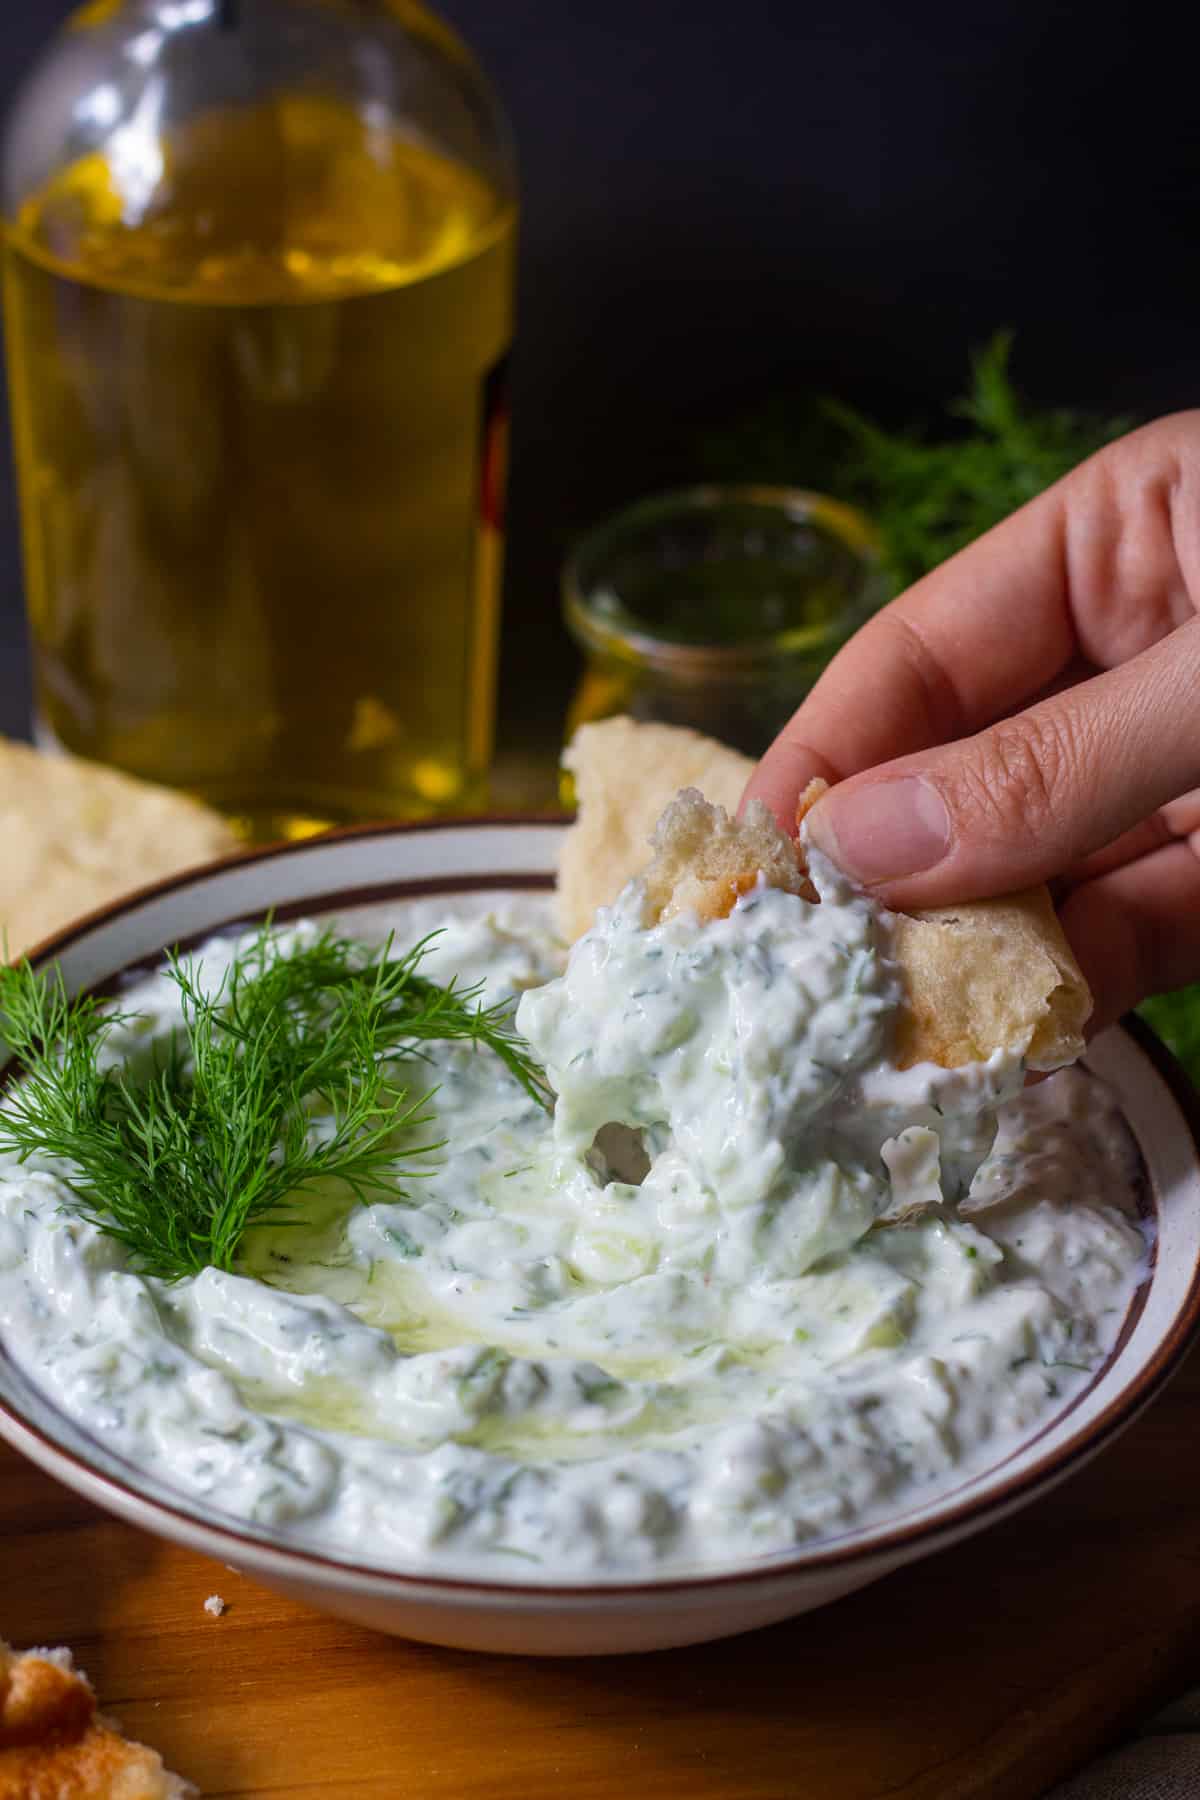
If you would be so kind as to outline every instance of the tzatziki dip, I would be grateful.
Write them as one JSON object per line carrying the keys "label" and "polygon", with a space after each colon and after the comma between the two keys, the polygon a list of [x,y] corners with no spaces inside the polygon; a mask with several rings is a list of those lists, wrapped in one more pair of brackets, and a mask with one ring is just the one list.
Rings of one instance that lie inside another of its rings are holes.
{"label": "tzatziki dip", "polygon": [[[288,1220],[250,1228],[233,1265],[166,1280],[80,1210],[68,1162],[6,1153],[0,1166],[0,1343],[38,1389],[93,1440],[201,1508],[354,1561],[411,1570],[592,1581],[738,1563],[895,1518],[1000,1461],[1086,1387],[1111,1353],[1146,1263],[1134,1147],[1108,1091],[1083,1070],[1065,1070],[1028,1089],[1013,1058],[953,1070],[894,1067],[889,1049],[900,993],[885,914],[814,857],[820,905],[762,886],[708,925],[686,916],[645,928],[633,885],[566,954],[541,899],[497,894],[343,913],[338,928],[371,947],[392,932],[401,951],[436,929],[419,967],[431,982],[483,983],[487,1003],[519,999],[514,1020],[557,1097],[548,1111],[500,1059],[473,1042],[427,1040],[403,1062],[403,1080],[427,1101],[429,1152],[385,1190],[320,1184],[294,1201]],[[181,1030],[181,989],[164,967],[128,985],[106,1054],[151,1065]],[[216,992],[246,934],[208,942],[190,962],[193,983]],[[315,939],[319,924],[299,922],[273,934],[272,956]]]}

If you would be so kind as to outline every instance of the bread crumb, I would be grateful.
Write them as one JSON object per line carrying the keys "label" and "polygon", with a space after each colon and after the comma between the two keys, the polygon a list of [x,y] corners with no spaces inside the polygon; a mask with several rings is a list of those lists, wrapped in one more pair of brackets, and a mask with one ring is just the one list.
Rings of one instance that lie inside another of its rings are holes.
{"label": "bread crumb", "polygon": [[204,1611],[214,1617],[221,1617],[227,1609],[227,1605],[224,1599],[218,1594],[212,1594],[204,1601]]}

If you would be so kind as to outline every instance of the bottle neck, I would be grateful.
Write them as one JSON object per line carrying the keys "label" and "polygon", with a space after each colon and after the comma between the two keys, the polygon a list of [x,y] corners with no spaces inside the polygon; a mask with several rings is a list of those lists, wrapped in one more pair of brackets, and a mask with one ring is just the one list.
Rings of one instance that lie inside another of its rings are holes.
{"label": "bottle neck", "polygon": [[[178,149],[201,122],[317,96],[359,122],[359,134],[421,147],[481,182],[508,208],[515,197],[515,160],[504,114],[462,43],[417,0],[124,0],[124,5],[85,5],[31,69],[9,115],[3,162],[3,202],[9,220],[72,166],[92,156],[108,164],[123,216],[145,210],[124,205],[125,148],[149,141]],[[274,160],[295,149],[285,142]]]}

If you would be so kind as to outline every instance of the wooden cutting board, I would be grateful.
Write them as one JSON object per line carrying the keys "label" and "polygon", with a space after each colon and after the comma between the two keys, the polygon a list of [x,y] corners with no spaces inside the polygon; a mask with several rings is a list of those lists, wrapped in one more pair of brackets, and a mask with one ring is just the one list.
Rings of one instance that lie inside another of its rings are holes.
{"label": "wooden cutting board", "polygon": [[[1200,1679],[1200,1360],[1195,1357],[1159,1401],[1109,1452],[1044,1500],[993,1530],[815,1614],[742,1638],[696,1649],[584,1662],[487,1657],[404,1643],[323,1618],[211,1563],[110,1520],[0,1445],[0,1633],[19,1645],[69,1643],[95,1682],[104,1706],[210,1796],[350,1800],[519,1800],[565,1793],[579,1800],[1023,1800],[1109,1742],[1175,1690]],[[203,1601],[216,1591],[229,1605],[220,1619],[205,1614]]]}

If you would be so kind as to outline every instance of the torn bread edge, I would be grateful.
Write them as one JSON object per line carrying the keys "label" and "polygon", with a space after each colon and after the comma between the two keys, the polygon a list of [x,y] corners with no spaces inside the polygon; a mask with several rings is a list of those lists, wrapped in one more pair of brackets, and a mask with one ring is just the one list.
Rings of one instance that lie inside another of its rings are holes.
{"label": "torn bread edge", "polygon": [[592,926],[598,906],[611,904],[628,880],[643,870],[657,822],[675,793],[691,787],[732,815],[755,765],[750,759],[692,730],[660,724],[644,724],[622,715],[579,727],[562,756],[563,765],[574,777],[578,818],[565,837],[559,863],[556,903],[560,931],[571,942]]}
{"label": "torn bread edge", "polygon": [[[782,833],[766,808],[753,802],[742,821],[729,817],[754,764],[695,733],[619,719],[582,729],[569,752],[578,787],[581,816],[565,842],[561,866],[569,888],[559,913],[568,936],[577,936],[635,872],[644,880],[646,923],[689,910],[704,920],[725,915],[760,880],[815,901],[801,846]],[[927,1061],[949,1068],[987,1059],[998,1050],[1022,1056],[1028,1068],[1043,1073],[1079,1057],[1092,998],[1043,887],[994,899],[907,915],[889,914],[892,950],[906,989],[894,1054],[900,1068]],[[701,774],[682,795],[664,787],[686,767],[715,770],[725,798],[703,795]],[[633,858],[632,822],[642,825],[653,808],[652,857],[646,868]],[[814,781],[800,800],[797,826],[827,788]],[[635,798],[622,808],[632,786]]]}
{"label": "torn bread edge", "polygon": [[15,1652],[0,1640],[0,1800],[27,1800],[32,1793],[69,1795],[72,1800],[190,1800],[199,1793],[192,1784],[166,1770],[158,1752],[122,1736],[116,1727],[97,1713],[95,1694],[85,1675],[75,1669],[70,1651],[64,1648]]}

